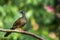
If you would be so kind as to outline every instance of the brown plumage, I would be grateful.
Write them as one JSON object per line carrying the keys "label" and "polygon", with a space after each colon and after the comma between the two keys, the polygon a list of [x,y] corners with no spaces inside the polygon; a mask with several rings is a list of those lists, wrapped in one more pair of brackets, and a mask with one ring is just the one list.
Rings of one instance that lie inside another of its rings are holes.
{"label": "brown plumage", "polygon": [[[23,16],[14,22],[16,23],[14,23],[12,28],[10,29],[13,30],[17,28],[20,28],[18,30],[22,28],[26,23],[26,18],[25,13],[22,9],[20,12],[22,15]],[[10,32],[8,32],[3,36],[6,37],[10,34],[12,33]]]}

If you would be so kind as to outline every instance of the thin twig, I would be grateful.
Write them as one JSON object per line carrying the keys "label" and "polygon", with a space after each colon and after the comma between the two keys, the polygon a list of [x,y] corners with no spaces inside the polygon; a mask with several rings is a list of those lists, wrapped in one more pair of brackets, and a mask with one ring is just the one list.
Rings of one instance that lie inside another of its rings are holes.
{"label": "thin twig", "polygon": [[4,29],[0,29],[1,32],[14,32],[23,34],[32,36],[40,40],[42,40],[44,39],[39,36],[33,33],[25,31],[21,31],[15,30]]}

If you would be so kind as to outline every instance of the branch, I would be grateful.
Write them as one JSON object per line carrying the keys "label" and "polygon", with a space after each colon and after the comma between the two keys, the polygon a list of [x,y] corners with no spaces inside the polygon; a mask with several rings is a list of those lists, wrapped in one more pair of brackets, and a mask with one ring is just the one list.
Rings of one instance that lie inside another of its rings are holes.
{"label": "branch", "polygon": [[39,36],[35,34],[30,32],[24,31],[12,30],[4,29],[0,29],[1,32],[14,32],[23,34],[32,36],[40,40],[42,40],[44,39]]}

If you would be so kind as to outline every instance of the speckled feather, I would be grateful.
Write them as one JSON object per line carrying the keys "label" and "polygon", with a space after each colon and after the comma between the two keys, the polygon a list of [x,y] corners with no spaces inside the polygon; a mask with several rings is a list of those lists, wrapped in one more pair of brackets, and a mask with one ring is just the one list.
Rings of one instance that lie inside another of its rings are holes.
{"label": "speckled feather", "polygon": [[[25,15],[24,12],[20,12],[22,13],[22,17],[16,20],[14,24],[13,23],[13,27],[10,29],[14,30],[18,28],[20,28],[18,30],[23,27],[25,26],[23,25],[25,25],[27,20]],[[3,36],[6,37],[10,34],[12,33],[10,32],[8,32]]]}

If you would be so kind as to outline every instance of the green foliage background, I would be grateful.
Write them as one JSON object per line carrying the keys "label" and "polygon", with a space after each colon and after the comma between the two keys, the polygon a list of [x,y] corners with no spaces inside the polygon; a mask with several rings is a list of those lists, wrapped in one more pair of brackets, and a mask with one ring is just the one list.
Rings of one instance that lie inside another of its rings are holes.
{"label": "green foliage background", "polygon": [[[54,14],[53,13],[49,13],[45,10],[43,5],[48,5],[50,3],[50,5],[53,5],[53,0],[48,1],[48,0],[0,0],[0,28],[4,28],[4,29],[10,29],[15,21],[20,17],[23,15],[19,14],[19,10],[24,9],[26,11],[27,23],[24,27],[23,29],[27,31],[37,34],[38,36],[40,36],[46,40],[56,40],[51,38],[51,37],[49,37],[50,30],[54,28],[54,25],[52,25],[52,21],[54,20],[55,17],[54,17]],[[28,36],[28,35],[23,35],[18,33],[13,33],[10,35],[8,36],[8,38],[5,39],[3,38],[6,32],[0,32],[0,40],[38,40],[35,38],[31,36]],[[60,34],[57,32],[57,34]],[[37,26],[37,25],[39,25]],[[35,26],[34,26],[35,25]],[[37,27],[38,27],[38,28]],[[36,29],[37,28],[37,29]],[[58,36],[57,37],[58,37]],[[57,39],[57,38],[56,38]]]}

